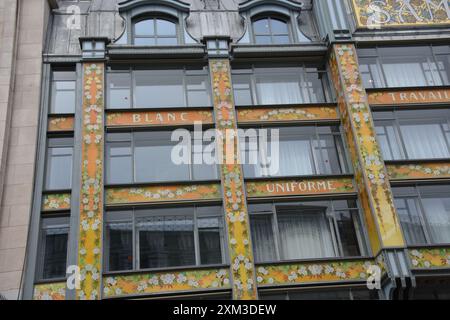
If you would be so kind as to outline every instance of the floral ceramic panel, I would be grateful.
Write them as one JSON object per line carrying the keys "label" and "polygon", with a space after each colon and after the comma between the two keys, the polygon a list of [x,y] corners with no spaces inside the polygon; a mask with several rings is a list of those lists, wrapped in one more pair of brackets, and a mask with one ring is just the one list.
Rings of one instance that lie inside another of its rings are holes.
{"label": "floral ceramic panel", "polygon": [[413,180],[450,178],[450,163],[418,163],[414,164],[388,164],[387,168],[389,175],[390,180]]}
{"label": "floral ceramic panel", "polygon": [[443,268],[450,268],[450,248],[449,247],[445,248],[426,248],[412,249],[408,250],[411,263],[413,269],[420,269]]}
{"label": "floral ceramic panel", "polygon": [[104,132],[104,64],[86,63],[83,66],[84,74],[83,81],[82,132],[81,156],[82,162],[81,175],[79,240],[78,245],[78,260],[81,276],[80,287],[77,291],[77,299],[99,299],[101,291],[101,268],[103,205],[103,156],[104,150],[103,146]]}
{"label": "floral ceramic panel", "polygon": [[216,130],[220,138],[216,139],[218,150],[218,154],[224,161],[220,168],[225,215],[227,225],[229,252],[231,264],[231,275],[233,286],[233,299],[238,300],[247,300],[256,299],[257,295],[253,253],[251,245],[250,227],[245,194],[242,168],[240,164],[239,144],[237,130],[237,125],[231,80],[230,63],[228,59],[211,59],[210,63]]}
{"label": "floral ceramic panel", "polygon": [[395,209],[387,172],[385,167],[380,148],[377,142],[375,129],[365,89],[362,84],[362,80],[359,70],[358,61],[355,48],[350,44],[336,44],[331,55],[330,64],[334,85],[338,94],[338,104],[346,138],[355,171],[355,177],[360,195],[360,199],[363,207],[373,252],[377,254],[382,247],[401,247],[405,245],[398,217]]}
{"label": "floral ceramic panel", "polygon": [[73,131],[74,129],[74,117],[72,116],[66,116],[64,117],[49,117],[48,122],[48,132],[58,132]]}
{"label": "floral ceramic panel", "polygon": [[336,107],[302,107],[279,108],[239,108],[237,111],[238,123],[278,122],[307,121],[334,120],[338,120],[338,116]]}
{"label": "floral ceramic panel", "polygon": [[36,300],[65,300],[66,289],[66,285],[65,281],[60,283],[40,284],[35,285],[34,288],[33,299]]}
{"label": "floral ceramic panel", "polygon": [[409,105],[414,105],[418,104],[427,106],[431,106],[434,104],[450,103],[450,89],[401,89],[403,90],[387,91],[373,91],[368,94],[370,106],[386,106]]}
{"label": "floral ceramic panel", "polygon": [[129,295],[136,296],[136,295],[173,293],[187,291],[216,290],[222,290],[231,288],[229,273],[228,269],[188,271],[166,272],[159,272],[144,274],[121,275],[104,277],[103,281],[104,285],[103,292],[103,298],[121,297]]}
{"label": "floral ceramic panel", "polygon": [[69,193],[64,193],[62,194],[44,194],[43,197],[42,210],[45,211],[53,211],[66,210],[70,210],[71,206],[71,194]]}
{"label": "floral ceramic panel", "polygon": [[247,196],[251,198],[264,197],[275,197],[303,195],[316,195],[331,194],[352,193],[356,192],[353,179],[349,178],[311,179],[297,180],[280,180],[262,181],[246,182]]}
{"label": "floral ceramic panel", "polygon": [[408,27],[442,25],[450,24],[450,8],[448,0],[381,0],[377,1],[371,0],[352,0],[357,22],[358,28],[391,27]]}
{"label": "floral ceramic panel", "polygon": [[191,125],[196,122],[200,122],[203,124],[213,124],[213,112],[209,110],[177,110],[175,111],[144,111],[134,112],[130,111],[122,112],[116,112],[108,113],[106,118],[107,126],[111,127],[132,126],[164,126],[187,125]]}
{"label": "floral ceramic panel", "polygon": [[302,263],[273,265],[257,266],[257,285],[262,287],[267,286],[292,285],[301,284],[327,282],[362,281],[367,281],[369,274],[368,269],[377,263],[372,260],[356,260],[352,261],[343,261],[308,263]]}
{"label": "floral ceramic panel", "polygon": [[197,185],[181,185],[159,186],[138,187],[128,188],[108,188],[106,191],[106,205],[131,204],[146,203],[169,202],[195,201],[208,200],[220,200],[222,196],[219,184],[199,184]]}

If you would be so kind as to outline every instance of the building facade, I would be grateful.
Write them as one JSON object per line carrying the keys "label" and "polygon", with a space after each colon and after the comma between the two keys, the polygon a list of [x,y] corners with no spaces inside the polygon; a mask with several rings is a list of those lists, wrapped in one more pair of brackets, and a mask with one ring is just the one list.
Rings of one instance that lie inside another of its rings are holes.
{"label": "building facade", "polygon": [[[308,0],[187,0],[88,0],[84,1],[8,0],[0,3],[1,71],[0,85],[1,131],[0,294],[9,299],[63,300],[104,299],[235,299],[450,299],[450,1],[446,0]],[[180,148],[179,140],[187,141],[187,148]],[[224,160],[209,163],[206,158]],[[188,161],[173,161],[178,156]]]}

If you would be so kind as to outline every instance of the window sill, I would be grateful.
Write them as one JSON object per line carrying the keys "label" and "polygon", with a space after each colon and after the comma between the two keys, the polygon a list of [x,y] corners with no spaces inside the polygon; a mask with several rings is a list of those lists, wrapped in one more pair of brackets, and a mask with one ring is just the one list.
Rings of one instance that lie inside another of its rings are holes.
{"label": "window sill", "polygon": [[103,277],[113,276],[126,275],[132,275],[141,274],[154,273],[165,272],[163,273],[176,272],[198,271],[203,270],[218,269],[229,268],[230,266],[226,264],[221,264],[219,265],[213,265],[191,266],[170,267],[160,268],[142,269],[138,270],[118,271],[113,271],[111,272],[107,271],[103,272]]}
{"label": "window sill", "polygon": [[333,258],[329,257],[325,258],[316,258],[296,260],[284,260],[272,262],[268,262],[254,263],[257,267],[286,265],[290,265],[310,263],[324,263],[337,262],[346,261],[351,262],[353,261],[372,260],[374,259],[374,257],[368,256],[362,256],[358,257],[337,257]]}

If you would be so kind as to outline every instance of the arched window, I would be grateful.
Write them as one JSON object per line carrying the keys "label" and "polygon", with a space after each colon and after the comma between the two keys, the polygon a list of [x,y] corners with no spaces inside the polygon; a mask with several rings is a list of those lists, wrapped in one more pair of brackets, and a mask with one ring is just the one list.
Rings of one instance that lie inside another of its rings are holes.
{"label": "arched window", "polygon": [[177,24],[171,20],[159,18],[155,17],[137,21],[134,25],[134,44],[137,45],[153,46],[154,45],[178,45],[177,28]]}
{"label": "arched window", "polygon": [[267,17],[256,20],[252,22],[254,38],[256,44],[287,44],[291,43],[291,39],[289,31],[289,27],[287,22],[279,18]]}

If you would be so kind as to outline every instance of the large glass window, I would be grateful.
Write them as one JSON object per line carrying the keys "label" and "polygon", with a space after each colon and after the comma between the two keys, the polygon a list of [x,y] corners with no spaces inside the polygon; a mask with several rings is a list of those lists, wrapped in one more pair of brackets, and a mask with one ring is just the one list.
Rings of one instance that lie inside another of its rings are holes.
{"label": "large glass window", "polygon": [[355,201],[336,200],[332,201],[314,201],[298,203],[250,204],[249,209],[255,260],[259,263],[276,261],[360,256],[365,252],[361,235],[361,228],[358,208]]}
{"label": "large glass window", "polygon": [[381,47],[358,50],[360,68],[364,83],[367,88],[398,87],[435,86],[449,85],[450,61],[450,46],[416,46],[414,47]]}
{"label": "large glass window", "polygon": [[195,207],[148,209],[129,211],[115,211],[107,213],[106,224],[106,241],[105,268],[109,271],[120,271],[136,269],[147,269],[186,266],[223,264],[225,260],[224,233],[222,208],[214,206]]}
{"label": "large glass window", "polygon": [[383,153],[384,160],[428,159],[450,158],[450,110],[446,109],[437,109],[435,110],[400,110],[384,112],[373,112],[378,139]]}
{"label": "large glass window", "polygon": [[[251,131],[246,131],[243,136],[241,132],[241,152],[244,165],[244,173],[246,178],[265,177],[316,175],[343,174],[348,172],[347,163],[343,146],[340,134],[339,127],[317,126],[309,127],[293,127],[271,128],[267,130],[268,139],[266,144],[262,139],[252,139]],[[279,139],[272,139],[273,130],[279,130]]]}
{"label": "large glass window", "polygon": [[290,38],[289,29],[288,23],[282,19],[270,17],[262,18],[253,21],[253,32],[256,45],[257,44],[287,44],[291,42]]}
{"label": "large glass window", "polygon": [[38,280],[47,280],[59,278],[65,278],[66,274],[67,247],[69,228],[69,217],[47,217],[42,219],[38,260]]}
{"label": "large glass window", "polygon": [[321,68],[309,66],[273,67],[254,67],[244,69],[240,68],[234,68],[232,74],[232,78],[235,95],[235,99],[236,105],[268,105],[317,103],[330,101],[329,90],[329,84],[326,72]]}
{"label": "large glass window", "polygon": [[46,164],[46,171],[45,190],[64,190],[71,189],[72,175],[73,147],[73,138],[48,138],[48,144]]}
{"label": "large glass window", "polygon": [[443,185],[437,186],[401,187],[393,188],[397,212],[399,216],[406,241],[410,245],[435,244],[446,244],[450,243],[450,186]]}
{"label": "large glass window", "polygon": [[69,114],[75,112],[76,94],[76,73],[73,71],[69,71],[67,70],[61,71],[56,70],[52,72],[51,100],[50,113],[53,114]]}
{"label": "large glass window", "polygon": [[[173,149],[180,141],[171,141],[171,131],[152,131],[150,132],[118,133],[109,133],[107,136],[106,156],[107,160],[106,177],[107,183],[112,184],[142,183],[149,182],[155,182],[203,180],[214,180],[218,179],[218,169],[215,164],[207,165],[203,160],[200,164],[200,159],[195,159],[196,154],[201,148],[202,155],[208,151],[196,142],[192,133],[192,138],[191,159],[189,164],[182,163],[178,165],[172,157]],[[211,158],[215,155],[211,154]]]}
{"label": "large glass window", "polygon": [[147,46],[162,45],[178,45],[177,28],[177,24],[174,22],[166,19],[158,18],[148,18],[150,19],[140,20],[134,24],[134,44],[137,45]]}
{"label": "large glass window", "polygon": [[184,107],[204,107],[211,106],[209,77],[206,69],[181,69],[147,70],[140,69],[126,70],[114,69],[109,72],[107,76],[108,80],[108,94],[107,109],[146,108],[161,108]]}

